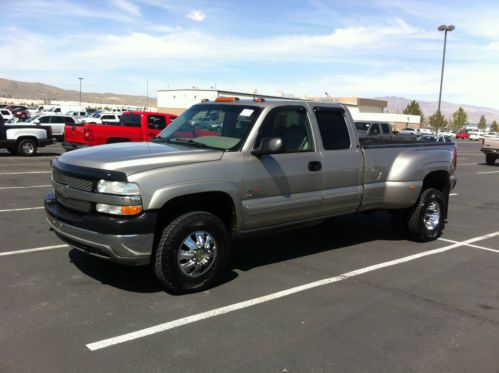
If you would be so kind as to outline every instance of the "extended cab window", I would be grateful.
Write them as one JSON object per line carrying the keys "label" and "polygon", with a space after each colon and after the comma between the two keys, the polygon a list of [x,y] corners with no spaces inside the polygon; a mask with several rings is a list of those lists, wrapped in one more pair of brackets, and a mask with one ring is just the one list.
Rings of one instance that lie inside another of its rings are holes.
{"label": "extended cab window", "polygon": [[165,128],[166,126],[166,121],[164,116],[154,115],[149,115],[148,117],[147,124],[149,129],[156,130],[161,130]]}
{"label": "extended cab window", "polygon": [[314,110],[317,120],[323,144],[325,150],[331,150],[348,149],[350,146],[350,137],[348,131],[347,125],[344,118],[342,110],[337,110],[326,108],[314,108]]}
{"label": "extended cab window", "polygon": [[310,132],[310,126],[308,121],[306,108],[296,106],[294,107],[283,107],[272,110],[267,116],[260,129],[256,144],[258,147],[263,137],[274,138],[281,138],[283,145],[283,153],[289,153],[307,151],[312,151],[313,149]]}
{"label": "extended cab window", "polygon": [[120,122],[122,126],[133,127],[140,127],[141,125],[141,115],[137,114],[126,114],[120,117]]}
{"label": "extended cab window", "polygon": [[384,134],[390,134],[390,130],[389,125],[388,123],[381,123],[381,126]]}

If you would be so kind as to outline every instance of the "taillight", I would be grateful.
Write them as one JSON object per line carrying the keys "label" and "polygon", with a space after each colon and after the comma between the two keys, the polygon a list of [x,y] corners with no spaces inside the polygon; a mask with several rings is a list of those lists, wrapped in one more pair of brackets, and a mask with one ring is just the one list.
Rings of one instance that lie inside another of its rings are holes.
{"label": "taillight", "polygon": [[84,132],[84,136],[85,140],[89,141],[93,141],[94,137],[93,131],[90,129],[85,129]]}
{"label": "taillight", "polygon": [[484,139],[482,136],[481,141],[480,139],[482,146],[484,143],[485,137]]}
{"label": "taillight", "polygon": [[47,132],[47,137],[50,138],[52,137],[53,133],[52,129],[49,125],[47,128],[46,126]]}

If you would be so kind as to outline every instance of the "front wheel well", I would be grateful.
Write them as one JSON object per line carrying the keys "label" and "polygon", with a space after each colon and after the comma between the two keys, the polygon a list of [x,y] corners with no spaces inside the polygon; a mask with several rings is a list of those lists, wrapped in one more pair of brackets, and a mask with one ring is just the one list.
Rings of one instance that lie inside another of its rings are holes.
{"label": "front wheel well", "polygon": [[198,211],[202,211],[210,213],[218,217],[225,225],[230,235],[235,232],[237,220],[236,212],[234,203],[230,195],[224,192],[203,192],[176,197],[164,204],[160,210],[158,218],[157,231],[161,232],[165,226],[181,215],[191,212]]}

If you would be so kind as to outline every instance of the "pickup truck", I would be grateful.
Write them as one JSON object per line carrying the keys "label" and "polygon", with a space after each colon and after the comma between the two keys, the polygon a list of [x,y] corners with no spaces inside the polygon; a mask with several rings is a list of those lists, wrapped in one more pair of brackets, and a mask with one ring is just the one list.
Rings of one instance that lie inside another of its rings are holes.
{"label": "pickup truck", "polygon": [[[259,98],[251,100],[224,97],[190,107],[151,142],[114,144],[65,153],[52,163],[54,192],[47,193],[44,203],[48,224],[55,233],[72,247],[104,259],[130,265],[151,264],[157,279],[168,292],[181,293],[205,289],[214,283],[228,261],[231,240],[254,234],[319,222],[333,216],[362,211],[387,210],[392,212],[394,222],[409,239],[423,242],[437,239],[441,234],[447,219],[448,197],[456,182],[455,173],[457,154],[453,143],[412,143],[395,138],[379,144],[365,144],[359,138],[348,110],[343,105],[306,101],[266,100]],[[206,128],[197,128],[196,124],[207,122]]]}
{"label": "pickup truck", "polygon": [[485,155],[486,159],[486,164],[489,165],[494,165],[499,153],[499,138],[493,138],[486,137],[482,138],[482,144],[481,153],[482,151]]}
{"label": "pickup truck", "polygon": [[97,124],[81,123],[66,126],[64,134],[65,140],[62,145],[65,150],[68,151],[91,146],[122,142],[138,142],[151,140],[176,118],[175,115],[156,112],[125,112],[121,117],[118,123]]}
{"label": "pickup truck", "polygon": [[17,125],[19,124],[11,125],[7,124],[0,126],[0,148],[5,148],[12,154],[18,154],[24,156],[32,156],[36,154],[37,148],[52,144],[54,141],[52,138],[52,131],[51,127],[43,127],[35,125]]}

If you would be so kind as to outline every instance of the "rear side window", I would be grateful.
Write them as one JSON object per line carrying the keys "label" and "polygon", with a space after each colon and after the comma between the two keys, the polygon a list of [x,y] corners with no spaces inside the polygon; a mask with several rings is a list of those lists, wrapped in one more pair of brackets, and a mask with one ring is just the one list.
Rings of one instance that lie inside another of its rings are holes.
{"label": "rear side window", "polygon": [[314,110],[318,124],[323,144],[325,150],[331,150],[348,149],[350,146],[350,138],[345,120],[343,114],[340,110],[332,110],[325,108],[314,108]]}
{"label": "rear side window", "polygon": [[100,119],[105,120],[112,120],[116,118],[112,115],[105,115]]}
{"label": "rear side window", "polygon": [[164,116],[154,115],[149,115],[148,117],[147,124],[149,129],[156,130],[161,130],[165,128],[166,126],[166,121]]}
{"label": "rear side window", "polygon": [[53,123],[61,123],[59,124],[65,123],[65,117],[56,116],[52,116],[50,122]]}
{"label": "rear side window", "polygon": [[122,126],[133,127],[141,127],[141,116],[137,114],[126,114],[122,116],[121,115],[120,122]]}
{"label": "rear side window", "polygon": [[71,117],[64,117],[64,122],[68,124],[75,124],[75,122],[73,118]]}
{"label": "rear side window", "polygon": [[384,134],[390,134],[390,130],[389,125],[388,123],[381,123],[382,130]]}

